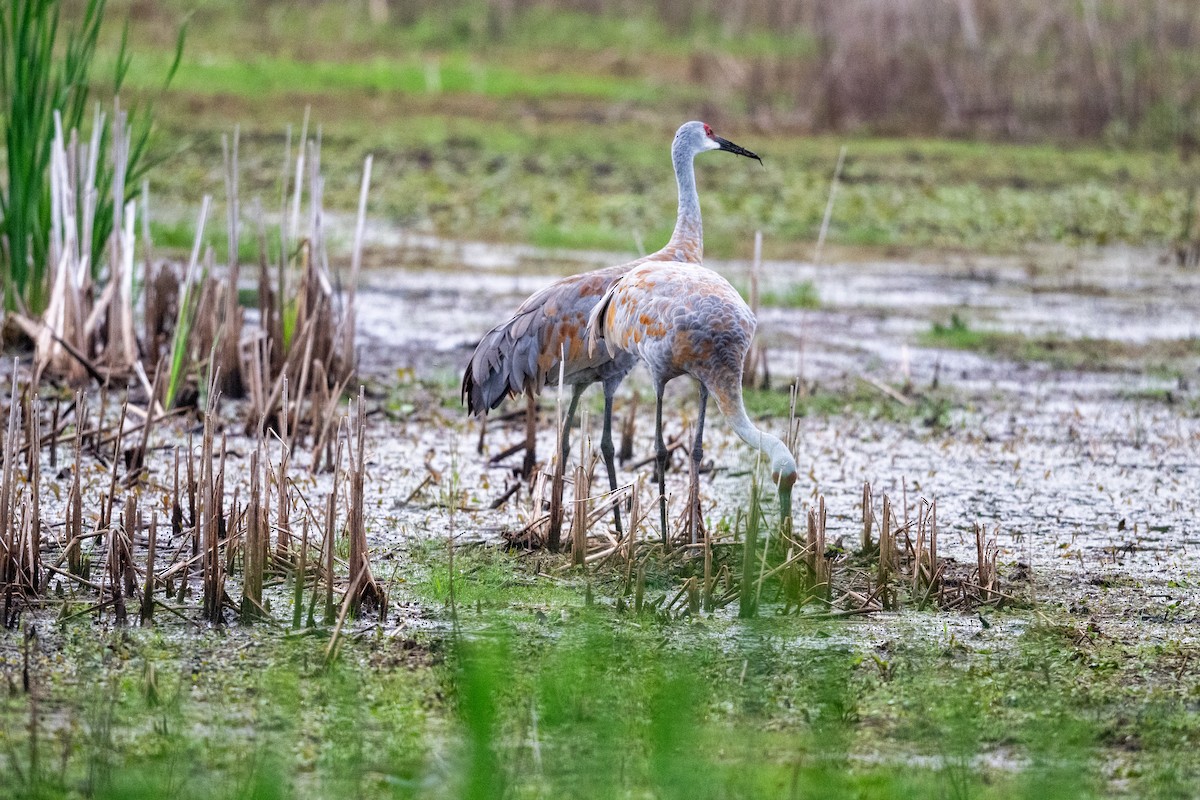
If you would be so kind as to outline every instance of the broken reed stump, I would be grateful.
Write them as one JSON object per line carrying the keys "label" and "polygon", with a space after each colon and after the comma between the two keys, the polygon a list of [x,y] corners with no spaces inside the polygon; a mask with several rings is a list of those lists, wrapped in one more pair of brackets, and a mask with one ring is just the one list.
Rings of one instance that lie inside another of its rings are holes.
{"label": "broken reed stump", "polygon": [[808,594],[815,599],[828,600],[831,594],[832,564],[826,556],[826,512],[824,496],[819,496],[817,508],[810,508],[807,515],[807,563],[809,579]]}
{"label": "broken reed stump", "polygon": [[140,623],[144,626],[152,624],[154,605],[155,568],[157,539],[157,524],[158,514],[156,509],[151,516],[146,561],[145,578],[142,593],[142,600],[140,612]]}
{"label": "broken reed stump", "polygon": [[919,501],[916,525],[917,534],[912,554],[911,594],[919,607],[927,606],[931,598],[939,596],[941,589],[942,565],[938,563],[937,548],[936,500],[930,502],[923,499]]}
{"label": "broken reed stump", "polygon": [[879,545],[879,553],[877,575],[877,595],[882,608],[886,610],[894,610],[898,608],[897,594],[891,584],[893,575],[897,572],[897,560],[892,525],[893,517],[889,495],[884,494]]}
{"label": "broken reed stump", "polygon": [[585,466],[581,463],[575,469],[573,512],[571,531],[572,535],[571,551],[573,565],[579,567],[584,565],[587,553],[588,501],[590,492],[590,484]]}
{"label": "broken reed stump", "polygon": [[366,419],[365,390],[360,384],[354,421],[354,436],[355,444],[352,454],[349,531],[350,541],[349,561],[350,577],[349,593],[351,597],[350,612],[356,616],[364,605],[378,607],[382,618],[386,613],[386,595],[374,577],[370,567],[365,527],[364,506]]}
{"label": "broken reed stump", "polygon": [[245,534],[243,544],[243,599],[240,611],[241,622],[248,623],[258,618],[263,602],[264,569],[269,545],[269,521],[262,499],[262,484],[259,459],[263,452],[261,437],[258,448],[251,453],[249,502],[245,514]]}
{"label": "broken reed stump", "polygon": [[995,539],[995,531],[991,537],[987,536],[985,527],[977,522],[974,526],[974,536],[976,548],[977,565],[976,570],[976,587],[979,592],[979,598],[984,604],[993,601],[993,595],[998,589],[997,561],[998,555],[998,549]]}
{"label": "broken reed stump", "polygon": [[872,534],[873,522],[873,499],[869,482],[864,482],[862,496],[862,531],[860,543],[861,552],[866,553],[870,552],[874,546]]}

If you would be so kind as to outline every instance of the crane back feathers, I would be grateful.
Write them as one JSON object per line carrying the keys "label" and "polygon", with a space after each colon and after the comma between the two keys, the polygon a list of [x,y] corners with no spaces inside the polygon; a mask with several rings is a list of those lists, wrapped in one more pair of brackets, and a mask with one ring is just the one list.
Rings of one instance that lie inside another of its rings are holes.
{"label": "crane back feathers", "polygon": [[653,261],[699,264],[702,256],[702,243],[694,239],[692,224],[680,224],[671,241],[661,250],[621,265],[595,270],[558,280],[527,298],[510,319],[495,327],[483,336],[464,372],[461,393],[470,414],[479,415],[494,409],[507,397],[520,395],[558,382],[560,354],[565,352],[567,360],[563,375],[566,385],[587,384],[625,375],[634,367],[635,359],[632,354],[588,353],[586,325],[593,308],[615,281],[638,265]]}
{"label": "crane back feathers", "polygon": [[667,381],[681,374],[690,374],[706,383],[727,383],[732,375],[740,381],[742,363],[757,327],[753,314],[737,292],[723,277],[703,267],[665,262],[647,262],[631,270],[612,284],[593,310],[588,322],[590,354],[598,352],[598,340],[604,339],[604,351],[612,358],[622,351],[634,353],[646,362],[656,380]]}

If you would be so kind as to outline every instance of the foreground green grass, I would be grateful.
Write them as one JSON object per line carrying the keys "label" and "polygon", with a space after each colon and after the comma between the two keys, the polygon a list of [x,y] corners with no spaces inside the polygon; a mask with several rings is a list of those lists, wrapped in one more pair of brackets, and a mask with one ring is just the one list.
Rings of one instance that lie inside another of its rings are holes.
{"label": "foreground green grass", "polygon": [[[436,624],[407,621],[348,640],[337,663],[323,667],[324,641],[314,636],[293,639],[264,629],[217,632],[98,629],[88,620],[43,627],[30,673],[37,704],[36,742],[31,733],[31,696],[21,689],[20,634],[5,633],[1,648],[9,689],[0,700],[0,793],[7,797],[347,797],[594,798],[916,797],[987,798],[1186,797],[1200,774],[1200,717],[1194,708],[1200,685],[1186,666],[1194,651],[1179,643],[1130,644],[1050,612],[989,611],[985,626],[971,618],[916,613],[885,617],[876,624],[771,615],[742,623],[725,616],[674,619],[614,610],[621,577],[600,572],[588,580],[544,575],[551,562],[478,548],[459,548],[451,574],[442,542],[410,552],[407,582],[392,589],[430,608]],[[648,594],[671,589],[659,578],[649,582]]]}

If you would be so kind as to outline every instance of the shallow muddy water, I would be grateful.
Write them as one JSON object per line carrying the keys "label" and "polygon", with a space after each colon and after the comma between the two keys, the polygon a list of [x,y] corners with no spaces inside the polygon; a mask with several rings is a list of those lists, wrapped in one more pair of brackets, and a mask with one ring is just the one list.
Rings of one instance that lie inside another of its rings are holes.
{"label": "shallow muddy water", "polygon": [[[1194,363],[1182,363],[1173,375],[1129,366],[1102,372],[1066,370],[920,346],[920,334],[956,313],[982,327],[1021,333],[1100,338],[1141,344],[1192,337],[1200,326],[1200,274],[1179,269],[1152,250],[1036,251],[1017,257],[950,255],[919,260],[857,259],[844,254],[830,264],[766,262],[760,274],[764,291],[810,280],[821,302],[818,309],[763,309],[758,333],[768,342],[776,384],[798,375],[806,386],[838,391],[866,377],[920,394],[934,382],[952,398],[946,417],[931,426],[916,418],[898,422],[860,410],[799,420],[799,504],[824,494],[830,511],[830,537],[858,537],[862,484],[870,481],[878,498],[887,491],[898,506],[904,486],[913,515],[919,498],[936,499],[944,554],[973,560],[972,524],[979,522],[998,532],[1002,563],[1031,565],[1036,590],[1063,599],[1087,595],[1115,574],[1150,587],[1194,582],[1193,555],[1200,544],[1200,436]],[[456,379],[479,336],[510,313],[526,295],[561,275],[620,259],[620,255],[543,253],[531,249],[453,245],[433,240],[406,240],[393,256],[398,267],[366,272],[358,311],[365,370],[387,380],[399,366],[446,387],[427,398],[447,405],[392,428],[377,449],[381,495],[394,499],[385,513],[402,531],[437,533],[448,523],[443,509],[400,504],[432,470],[456,472],[470,508],[484,508],[503,488],[520,456],[490,468],[476,451],[479,428],[456,409]],[[732,516],[747,498],[752,455],[712,414],[705,447],[716,467],[702,483],[709,520]],[[527,522],[531,512],[522,501],[498,511],[465,511],[454,521],[466,534],[486,536]],[[1193,592],[1143,592],[1146,608],[1126,611],[1165,622],[1195,618],[1198,604]],[[695,389],[683,378],[670,386],[669,436],[691,431]],[[637,370],[622,391],[642,393],[635,461],[650,454],[651,398],[644,372]],[[492,424],[485,447],[490,455],[521,439],[517,427]],[[548,398],[538,457],[546,459],[553,448],[552,400]],[[748,263],[712,262],[738,286],[748,283]],[[677,504],[685,488],[683,456],[677,456],[669,490]],[[781,434],[786,421],[774,418],[764,425]],[[595,400],[588,430],[598,438]],[[636,481],[639,473],[622,471],[621,483]]]}
{"label": "shallow muddy water", "polygon": [[[1018,662],[1034,628],[1062,629],[1105,646],[1128,646],[1121,656],[1143,666],[1160,647],[1172,655],[1145,680],[1148,692],[1195,680],[1182,674],[1200,653],[1197,552],[1200,548],[1200,412],[1195,363],[1174,362],[1172,373],[1125,363],[1092,373],[920,346],[921,334],[953,313],[1006,330],[1163,342],[1191,335],[1185,321],[1198,318],[1196,276],[1159,263],[1154,252],[1108,251],[1099,254],[1049,253],[1014,259],[948,257],[921,262],[841,257],[827,266],[767,263],[761,272],[764,289],[780,289],[797,280],[811,280],[821,301],[817,309],[764,308],[759,321],[777,386],[798,376],[806,392],[837,400],[798,420],[796,521],[820,495],[828,503],[828,541],[858,547],[863,483],[892,499],[898,517],[915,516],[922,500],[937,500],[939,554],[960,561],[956,574],[966,576],[975,560],[974,526],[981,523],[999,546],[1000,590],[1018,595],[1022,604],[1013,614],[980,607],[967,614],[905,610],[821,622],[817,603],[798,612],[817,616],[817,627],[764,610],[766,620],[738,621],[734,605],[662,629],[663,640],[678,648],[720,649],[734,659],[765,641],[806,665],[835,650],[861,655],[863,671],[886,681],[914,646],[947,671],[990,682],[995,662]],[[427,541],[455,542],[457,554],[523,528],[543,513],[525,486],[495,511],[489,506],[516,483],[521,453],[491,465],[487,458],[524,439],[520,420],[491,420],[484,438],[457,401],[461,370],[479,337],[553,277],[619,257],[411,240],[375,244],[374,260],[396,266],[366,271],[358,299],[359,341],[368,397],[365,518],[373,571],[391,595],[387,622],[371,614],[347,623],[347,649],[368,688],[389,674],[427,679],[457,621],[418,587],[431,575]],[[211,714],[228,673],[267,670],[284,638],[260,625],[210,629],[193,615],[182,625],[160,612],[159,639],[160,660],[177,651],[189,675],[201,664],[221,664],[210,687],[190,690],[203,718],[192,728],[200,735],[253,739],[258,733],[245,710]],[[499,616],[549,638],[567,635],[585,582],[555,559],[534,554],[504,588]],[[701,501],[711,530],[726,529],[748,504],[755,457],[714,412],[709,417]],[[659,538],[650,469],[632,466],[651,454],[653,407],[645,373],[638,370],[621,390],[617,415],[624,417],[634,396],[640,397],[633,460],[620,470],[620,483],[637,485],[645,539]],[[900,718],[889,707],[864,708],[864,736],[851,755],[855,764],[917,764],[940,771],[948,762],[891,736]],[[165,419],[151,435],[150,476],[142,508],[168,510],[173,453],[199,438],[195,415]],[[228,438],[226,495],[247,494],[254,439],[245,435],[240,407],[219,411]],[[307,443],[291,454],[295,525],[305,504],[320,508],[333,485],[330,472],[310,473]],[[43,628],[44,673],[69,686],[77,666],[51,667],[79,632],[53,623],[50,605],[27,616]],[[1006,737],[982,743],[971,768],[1015,775],[1029,766],[1029,754]],[[434,702],[425,743],[436,780],[448,780],[456,735]],[[692,436],[696,388],[684,378],[670,385],[665,429],[668,439]],[[51,469],[43,451],[43,514],[62,520],[71,471]],[[600,392],[590,390],[571,459],[596,452]],[[1113,783],[1140,764],[1138,751],[1104,743],[1102,772]],[[544,465],[555,448],[553,389],[543,397],[537,453]],[[673,521],[679,519],[687,484],[685,455],[677,451],[667,480]],[[88,507],[111,485],[111,470],[89,459],[81,476]],[[48,704],[44,729],[56,736],[79,724],[73,708],[60,698]],[[19,635],[0,638],[0,667],[15,677],[23,660]],[[264,596],[283,615],[291,604],[292,581],[274,581]],[[161,526],[160,553],[184,552],[190,540]],[[95,625],[101,637],[128,638],[107,612]],[[747,281],[747,264],[713,263],[739,285]],[[578,589],[566,604],[521,589]],[[613,571],[590,571],[600,603],[613,602],[600,585]],[[788,420],[776,415],[759,423],[782,436]],[[1074,643],[1071,658],[1091,659],[1088,643]],[[1139,698],[1129,715],[1159,713]],[[193,570],[189,606],[198,603],[199,587]],[[790,725],[807,724],[789,710],[780,717]],[[268,457],[277,465],[282,449],[272,440]],[[347,518],[344,483],[337,525]],[[316,759],[305,751],[296,756],[310,770]],[[914,407],[908,410],[888,392],[899,391]],[[610,524],[604,518],[591,532],[603,537]],[[605,488],[597,465],[592,493]]]}

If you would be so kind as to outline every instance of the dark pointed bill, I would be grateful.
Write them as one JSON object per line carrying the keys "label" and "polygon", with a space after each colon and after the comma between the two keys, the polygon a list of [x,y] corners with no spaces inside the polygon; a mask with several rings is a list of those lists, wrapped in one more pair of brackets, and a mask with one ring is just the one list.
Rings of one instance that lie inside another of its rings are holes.
{"label": "dark pointed bill", "polygon": [[719,149],[757,160],[762,164],[762,160],[757,154],[721,137],[715,135],[712,137],[719,145]]}

